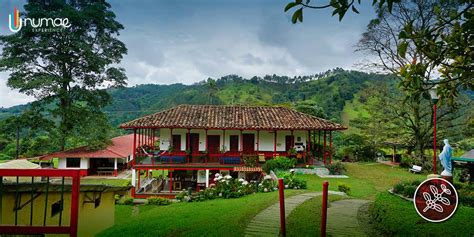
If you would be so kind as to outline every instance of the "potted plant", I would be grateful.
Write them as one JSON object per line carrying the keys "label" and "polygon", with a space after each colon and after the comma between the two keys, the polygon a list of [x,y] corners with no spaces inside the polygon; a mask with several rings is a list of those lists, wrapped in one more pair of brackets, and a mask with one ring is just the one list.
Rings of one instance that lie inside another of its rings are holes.
{"label": "potted plant", "polygon": [[288,152],[289,156],[293,157],[297,155],[297,152],[295,148],[293,147],[289,149]]}

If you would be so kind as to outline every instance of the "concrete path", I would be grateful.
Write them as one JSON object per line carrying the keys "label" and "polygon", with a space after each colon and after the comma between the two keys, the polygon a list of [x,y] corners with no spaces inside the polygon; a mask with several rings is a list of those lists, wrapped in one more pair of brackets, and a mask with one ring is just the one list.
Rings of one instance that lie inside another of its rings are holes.
{"label": "concrete path", "polygon": [[[245,236],[278,236],[280,228],[280,217],[279,202],[273,205],[262,211],[254,217],[248,225],[245,231]],[[298,195],[285,199],[285,218],[299,205],[305,201],[314,197],[322,195],[322,192],[315,192],[311,193],[307,193]],[[329,191],[329,194],[344,195],[344,193],[340,192]]]}
{"label": "concrete path", "polygon": [[358,220],[358,214],[360,207],[369,202],[368,200],[346,199],[345,200],[335,201],[329,204],[328,212],[327,229],[328,236],[366,236],[365,232],[361,227]]}

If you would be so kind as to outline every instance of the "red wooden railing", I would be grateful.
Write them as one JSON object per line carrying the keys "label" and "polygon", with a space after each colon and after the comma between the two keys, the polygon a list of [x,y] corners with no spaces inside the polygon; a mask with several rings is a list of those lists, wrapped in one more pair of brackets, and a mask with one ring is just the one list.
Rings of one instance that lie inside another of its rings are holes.
{"label": "red wooden railing", "polygon": [[[5,194],[4,185],[3,181],[4,177],[16,177],[16,182],[10,183],[15,185],[15,194],[18,198],[20,182],[19,181],[19,177],[31,177],[31,183],[27,183],[31,186],[31,200],[22,206],[30,205],[30,225],[18,225],[17,218],[19,208],[15,205],[13,209],[15,212],[15,223],[9,224],[0,223],[0,234],[68,234],[73,237],[77,237],[78,219],[79,193],[80,191],[80,171],[78,170],[41,169],[0,169],[0,215],[6,207],[3,205],[3,198]],[[71,190],[70,221],[69,225],[65,226],[61,223],[62,219],[63,206],[61,206],[59,215],[60,215],[58,225],[46,225],[48,202],[48,198],[50,182],[49,181],[51,177],[57,178],[61,178],[61,205],[64,205],[64,195],[65,177],[70,177],[72,180]],[[41,183],[35,183],[35,177],[45,177],[47,181],[40,184],[45,185],[45,191],[38,195],[45,195],[44,214],[44,218],[43,225],[33,225],[33,215],[34,207],[43,206],[42,204],[35,204],[33,196],[37,190],[35,190],[35,186]]]}

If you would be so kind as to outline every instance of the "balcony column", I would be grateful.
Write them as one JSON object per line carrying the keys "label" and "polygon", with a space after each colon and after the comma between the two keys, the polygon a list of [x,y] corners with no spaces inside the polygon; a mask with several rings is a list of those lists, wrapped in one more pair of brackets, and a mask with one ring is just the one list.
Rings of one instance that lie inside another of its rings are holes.
{"label": "balcony column", "polygon": [[114,158],[114,176],[116,177],[118,175],[117,166],[118,166],[117,163],[117,158]]}
{"label": "balcony column", "polygon": [[243,130],[240,130],[240,152],[243,153]]}
{"label": "balcony column", "polygon": [[172,179],[173,171],[169,170],[169,192],[172,193],[172,189],[173,181]]}
{"label": "balcony column", "polygon": [[190,143],[190,130],[188,127],[187,132],[186,148],[187,153],[188,152],[190,153],[188,154],[187,155],[187,162],[188,164],[191,158],[192,160],[192,155]]}
{"label": "balcony column", "polygon": [[132,167],[134,167],[136,162],[136,152],[137,154],[136,150],[137,146],[136,147],[137,139],[136,129],[132,130],[134,131],[133,149],[132,154]]}
{"label": "balcony column", "polygon": [[208,141],[208,129],[205,129],[205,149],[207,153],[206,156],[206,161],[205,161],[207,164],[207,161],[209,158]]}
{"label": "balcony column", "polygon": [[326,166],[326,139],[327,141],[326,136],[326,131],[324,131],[324,138],[323,153],[323,161]]}
{"label": "balcony column", "polygon": [[[308,130],[308,137],[307,141],[308,143],[306,149],[306,154],[309,154],[311,151],[311,144],[312,146],[311,139],[311,130]],[[308,158],[310,158],[312,157],[307,155],[305,156],[307,165],[309,162],[308,163]]]}
{"label": "balcony column", "polygon": [[259,138],[260,130],[257,130],[257,150],[256,148],[257,152],[258,155],[259,152],[259,146],[260,142]]}
{"label": "balcony column", "polygon": [[206,190],[209,186],[209,169],[206,169]]}

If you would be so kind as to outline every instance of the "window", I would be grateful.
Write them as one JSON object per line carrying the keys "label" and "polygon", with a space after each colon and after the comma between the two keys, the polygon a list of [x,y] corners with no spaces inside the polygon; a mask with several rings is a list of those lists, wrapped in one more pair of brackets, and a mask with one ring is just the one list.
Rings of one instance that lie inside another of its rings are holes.
{"label": "window", "polygon": [[62,202],[60,199],[60,201],[53,203],[51,207],[51,217],[52,217],[58,214],[62,211]]}
{"label": "window", "polygon": [[80,168],[80,163],[81,159],[79,158],[67,158],[66,161],[66,167],[69,168]]}

